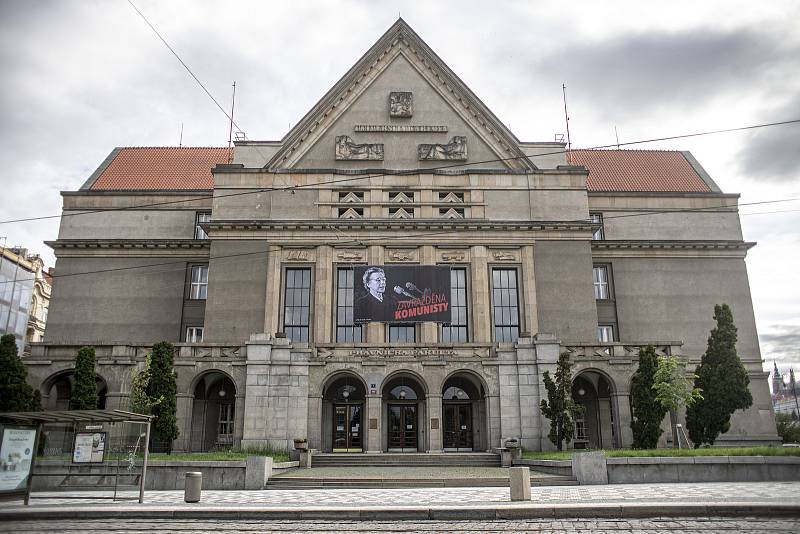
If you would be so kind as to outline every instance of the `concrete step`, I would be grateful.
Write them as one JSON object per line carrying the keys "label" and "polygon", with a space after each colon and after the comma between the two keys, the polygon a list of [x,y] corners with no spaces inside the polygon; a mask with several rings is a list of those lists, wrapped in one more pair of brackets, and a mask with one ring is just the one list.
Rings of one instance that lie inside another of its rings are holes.
{"label": "concrete step", "polygon": [[453,453],[437,454],[415,453],[383,453],[379,454],[347,453],[318,453],[313,456],[312,465],[325,467],[384,466],[478,466],[493,467],[500,466],[500,455],[491,453]]}
{"label": "concrete step", "polygon": [[[507,487],[509,483],[508,478],[462,478],[440,479],[357,479],[289,477],[283,476],[269,480],[263,489],[272,490],[305,489],[340,488],[414,488],[459,487]],[[578,485],[577,481],[571,477],[531,477],[531,487]]]}

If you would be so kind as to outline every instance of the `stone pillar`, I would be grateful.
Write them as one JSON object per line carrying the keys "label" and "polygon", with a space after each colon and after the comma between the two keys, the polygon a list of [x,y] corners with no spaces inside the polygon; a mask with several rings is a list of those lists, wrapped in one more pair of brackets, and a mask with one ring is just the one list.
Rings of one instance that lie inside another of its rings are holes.
{"label": "stone pillar", "polygon": [[536,293],[536,288],[534,266],[534,247],[530,245],[522,247],[521,251],[522,257],[522,268],[523,292],[525,317],[524,324],[525,330],[533,334],[538,333],[538,311]]}
{"label": "stone pillar", "polygon": [[194,396],[190,394],[178,393],[176,396],[176,421],[179,431],[179,436],[173,443],[173,450],[180,452],[184,451],[189,452],[191,449],[191,433],[193,402]]}
{"label": "stone pillar", "polygon": [[235,396],[234,412],[234,445],[240,445],[243,436],[244,418],[246,396],[244,391],[239,392],[237,388],[237,392]]}
{"label": "stone pillar", "polygon": [[333,316],[332,307],[333,299],[331,298],[333,289],[332,279],[335,279],[336,274],[333,269],[332,260],[332,247],[325,245],[317,246],[314,282],[314,340],[318,343],[328,343],[333,341],[332,332],[332,322]]}
{"label": "stone pillar", "polygon": [[311,395],[308,399],[308,424],[307,435],[309,448],[317,449],[321,451],[324,447],[323,442],[323,429],[322,412],[323,400],[321,395]]}
{"label": "stone pillar", "polygon": [[500,424],[500,439],[490,446],[495,447],[503,447],[502,440],[511,437],[519,438],[521,435],[520,404],[516,349],[506,346],[497,350],[499,382]]}
{"label": "stone pillar", "polygon": [[264,333],[273,334],[278,330],[281,298],[280,292],[281,284],[281,265],[280,261],[281,253],[281,248],[272,245],[268,248],[267,257],[267,278],[266,283]]}
{"label": "stone pillar", "polygon": [[443,432],[442,430],[443,422],[442,418],[443,414],[442,409],[442,394],[428,394],[427,399],[427,426],[429,430],[429,452],[443,452]]}
{"label": "stone pillar", "polygon": [[615,431],[617,439],[617,447],[622,448],[628,448],[632,446],[633,439],[631,426],[632,418],[629,392],[624,392],[612,393],[612,408],[614,411],[614,419]]}
{"label": "stone pillar", "polygon": [[533,451],[539,444],[539,437],[541,433],[540,396],[538,385],[538,371],[536,361],[536,348],[532,338],[519,338],[516,345],[518,394],[519,394],[520,433],[514,437],[518,437],[523,448]]}
{"label": "stone pillar", "polygon": [[[560,344],[552,334],[540,334],[534,335],[534,344],[536,348],[537,373],[536,378],[540,401],[547,398],[547,392],[544,385],[543,374],[546,370],[550,372],[551,377],[554,377],[561,348]],[[548,435],[550,430],[550,421],[542,414],[540,409],[536,409],[539,420],[539,447],[535,450],[546,451],[551,451],[557,449],[549,439]]]}
{"label": "stone pillar", "polygon": [[[271,336],[267,334],[253,334],[246,344],[247,348],[246,392],[242,441],[242,447],[252,446],[256,447],[265,445],[267,441],[267,420],[271,415],[268,400],[269,389],[268,382],[269,378],[272,344]],[[286,447],[282,443],[281,448]]]}
{"label": "stone pillar", "polygon": [[[366,325],[366,336],[364,341],[370,344],[381,344],[385,342],[385,329],[383,323],[377,323],[373,322]],[[382,246],[377,245],[373,245],[368,247],[367,256],[367,260],[370,265],[381,265],[384,261],[384,250]],[[363,281],[359,280],[354,280],[354,286],[358,284],[363,284]]]}
{"label": "stone pillar", "polygon": [[491,312],[489,308],[489,300],[490,290],[487,255],[487,250],[485,246],[472,246],[470,253],[470,271],[472,300],[474,307],[470,311],[472,315],[473,341],[477,343],[491,342]]}
{"label": "stone pillar", "polygon": [[365,423],[367,431],[366,436],[367,434],[366,453],[382,453],[382,398],[380,394],[368,394],[366,400],[366,419]]}
{"label": "stone pillar", "polygon": [[[420,342],[427,344],[433,344],[438,343],[439,332],[438,334],[439,327],[437,323],[429,322],[423,322],[420,327]],[[432,245],[425,245],[421,247],[420,262],[423,265],[436,265],[435,249]]]}

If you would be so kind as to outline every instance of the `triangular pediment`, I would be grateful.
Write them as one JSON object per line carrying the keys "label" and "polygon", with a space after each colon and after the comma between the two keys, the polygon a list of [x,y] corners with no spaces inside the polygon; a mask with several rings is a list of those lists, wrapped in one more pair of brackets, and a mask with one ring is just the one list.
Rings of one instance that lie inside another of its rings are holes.
{"label": "triangular pediment", "polygon": [[271,170],[302,169],[376,169],[398,170],[447,168],[449,172],[479,168],[524,171],[536,168],[520,149],[518,140],[486,107],[403,20],[399,19],[378,41],[285,137],[281,148],[266,166]]}
{"label": "triangular pediment", "polygon": [[458,211],[453,208],[451,208],[442,214],[442,218],[451,219],[463,219],[464,217],[463,213]]}
{"label": "triangular pediment", "polygon": [[409,219],[413,218],[413,212],[408,212],[403,208],[399,208],[390,212],[390,218],[395,219]]}

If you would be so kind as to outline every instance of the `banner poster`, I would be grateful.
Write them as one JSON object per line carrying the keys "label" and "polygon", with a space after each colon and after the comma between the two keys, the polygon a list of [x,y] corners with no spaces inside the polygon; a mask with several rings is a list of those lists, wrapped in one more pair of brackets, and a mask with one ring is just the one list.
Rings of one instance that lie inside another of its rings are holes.
{"label": "banner poster", "polygon": [[392,265],[380,266],[354,266],[354,287],[353,318],[354,322],[384,322],[389,323],[434,322],[451,323],[450,295],[450,266]]}
{"label": "banner poster", "polygon": [[73,463],[102,463],[104,459],[106,436],[107,432],[81,432],[75,434],[73,453]]}
{"label": "banner poster", "polygon": [[0,491],[15,491],[26,490],[28,477],[31,472],[37,428],[3,427],[2,443],[0,447]]}

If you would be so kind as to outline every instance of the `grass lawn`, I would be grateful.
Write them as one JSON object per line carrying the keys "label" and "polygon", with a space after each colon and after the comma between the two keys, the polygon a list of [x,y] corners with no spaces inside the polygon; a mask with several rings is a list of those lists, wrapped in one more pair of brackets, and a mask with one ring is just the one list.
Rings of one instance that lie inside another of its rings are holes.
{"label": "grass lawn", "polygon": [[250,456],[271,456],[274,462],[282,462],[289,461],[289,456],[287,452],[281,451],[238,451],[231,450],[227,451],[221,451],[201,453],[175,453],[170,455],[162,453],[152,453],[148,456],[150,461],[158,460],[169,461],[239,461],[244,460]]}
{"label": "grass lawn", "polygon": [[[664,457],[687,456],[800,456],[800,447],[743,447],[739,448],[711,448],[689,449],[660,449],[638,450],[604,450],[607,457]],[[527,451],[523,452],[523,458],[537,460],[569,460],[574,452],[582,452],[584,451],[570,451],[557,452],[541,452]]]}

